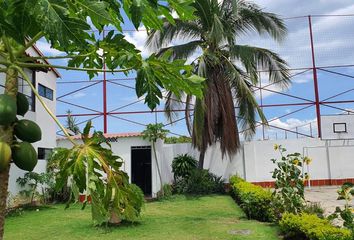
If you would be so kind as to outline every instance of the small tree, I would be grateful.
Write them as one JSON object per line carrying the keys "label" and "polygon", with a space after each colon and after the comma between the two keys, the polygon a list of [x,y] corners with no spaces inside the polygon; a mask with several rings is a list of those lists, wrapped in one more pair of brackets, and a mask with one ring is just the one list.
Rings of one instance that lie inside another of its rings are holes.
{"label": "small tree", "polygon": [[[53,177],[52,173],[43,173],[29,172],[24,175],[24,177],[19,177],[16,181],[21,187],[25,188],[29,187],[29,189],[23,190],[26,194],[30,195],[30,204],[34,204],[34,199],[37,194],[41,195],[41,196],[44,203],[45,205],[48,201],[49,194],[48,193],[48,187],[53,186]],[[39,186],[41,188],[41,192],[39,193],[38,190]]]}
{"label": "small tree", "polygon": [[72,133],[76,135],[80,134],[80,130],[78,125],[77,124],[76,118],[71,115],[72,113],[72,111],[71,110],[67,110],[67,114],[66,125],[67,129],[69,129]]}
{"label": "small tree", "polygon": [[344,208],[338,207],[336,207],[336,209],[334,213],[329,216],[329,219],[332,220],[336,218],[341,218],[343,221],[343,226],[347,228],[352,231],[353,238],[354,240],[354,209],[351,205],[350,203],[354,196],[354,184],[349,182],[343,184],[341,188],[337,191],[338,195],[337,201],[338,200],[345,200]]}
{"label": "small tree", "polygon": [[163,129],[164,125],[161,123],[157,123],[155,124],[149,124],[147,125],[145,130],[142,132],[143,136],[143,138],[148,140],[153,143],[152,144],[154,155],[158,172],[161,188],[161,192],[163,196],[164,194],[162,186],[163,185],[161,173],[158,160],[157,157],[156,147],[156,143],[158,139],[165,139],[167,134],[169,133],[169,131],[165,129]]}

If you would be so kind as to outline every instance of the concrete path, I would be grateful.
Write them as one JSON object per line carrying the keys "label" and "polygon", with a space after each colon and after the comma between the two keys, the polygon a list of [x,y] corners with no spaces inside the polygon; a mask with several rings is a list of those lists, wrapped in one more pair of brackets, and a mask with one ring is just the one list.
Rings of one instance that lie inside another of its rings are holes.
{"label": "concrete path", "polygon": [[[325,187],[316,187],[306,188],[305,191],[305,198],[307,201],[320,203],[323,208],[324,208],[326,216],[334,212],[337,206],[342,207],[344,206],[345,202],[344,200],[337,200],[338,195],[337,190],[341,187],[339,186],[327,186]],[[354,206],[354,200],[352,200],[350,205]]]}

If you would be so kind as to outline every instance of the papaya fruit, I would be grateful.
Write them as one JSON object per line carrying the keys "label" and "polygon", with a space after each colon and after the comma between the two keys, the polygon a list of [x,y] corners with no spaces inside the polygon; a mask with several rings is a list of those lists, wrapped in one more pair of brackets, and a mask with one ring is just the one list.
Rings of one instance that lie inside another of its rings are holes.
{"label": "papaya fruit", "polygon": [[18,92],[17,97],[17,115],[19,115],[24,116],[27,112],[29,109],[29,103],[27,97],[22,93]]}
{"label": "papaya fruit", "polygon": [[0,142],[0,172],[1,172],[7,169],[8,166],[11,159],[11,150],[10,146],[6,143],[4,142]]}
{"label": "papaya fruit", "polygon": [[9,125],[13,122],[15,121],[16,117],[17,109],[16,100],[10,96],[5,94],[1,94],[0,97],[0,125],[5,125],[3,126]]}
{"label": "papaya fruit", "polygon": [[19,120],[15,125],[14,129],[14,133],[19,140],[20,138],[20,140],[32,143],[36,142],[40,140],[42,135],[40,127],[34,122],[26,119],[21,119],[23,120]]}
{"label": "papaya fruit", "polygon": [[37,164],[38,160],[37,158],[37,154],[35,150],[31,144],[27,142],[22,142],[12,148],[12,157],[13,161],[17,167],[23,170],[28,171],[32,171]]}

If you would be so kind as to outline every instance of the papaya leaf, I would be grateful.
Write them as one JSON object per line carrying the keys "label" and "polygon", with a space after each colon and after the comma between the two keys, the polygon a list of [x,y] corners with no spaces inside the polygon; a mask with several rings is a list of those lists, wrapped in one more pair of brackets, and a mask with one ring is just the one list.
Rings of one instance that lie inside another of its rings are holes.
{"label": "papaya leaf", "polygon": [[139,212],[134,205],[139,205],[134,197],[134,193],[130,189],[130,185],[128,175],[120,169],[124,161],[118,156],[114,155],[109,145],[103,146],[106,142],[106,140],[101,132],[96,132],[89,134],[92,127],[90,120],[84,128],[82,136],[83,144],[77,145],[70,149],[56,149],[52,157],[56,161],[60,161],[60,168],[56,178],[58,185],[62,187],[64,183],[70,183],[72,191],[71,196],[78,200],[79,194],[85,194],[86,198],[81,208],[85,208],[89,195],[92,200],[92,216],[94,224],[101,224],[109,220],[113,211],[122,219],[130,221],[136,221],[139,217]]}

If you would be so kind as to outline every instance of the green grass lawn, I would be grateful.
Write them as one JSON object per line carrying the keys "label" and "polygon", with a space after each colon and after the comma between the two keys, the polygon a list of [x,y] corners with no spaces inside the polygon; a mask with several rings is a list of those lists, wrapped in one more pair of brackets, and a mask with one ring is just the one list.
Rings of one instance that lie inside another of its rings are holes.
{"label": "green grass lawn", "polygon": [[[278,239],[278,231],[276,227],[269,224],[252,221],[245,219],[243,212],[234,202],[232,198],[228,196],[211,196],[196,198],[187,198],[182,196],[178,196],[171,200],[147,203],[142,213],[142,219],[138,224],[124,225],[117,228],[102,229],[93,227],[90,218],[90,209],[80,210],[80,206],[77,205],[65,210],[63,205],[57,205],[52,208],[38,211],[27,211],[23,215],[10,217],[6,218],[5,233],[5,240],[38,240],[45,239],[76,240],[83,239],[87,240],[96,239],[104,240],[105,239],[147,239],[156,240],[165,239],[169,240],[200,239],[238,239],[246,240],[250,239],[259,240],[272,240]],[[240,230],[250,230],[251,234],[246,236],[238,234]]]}

